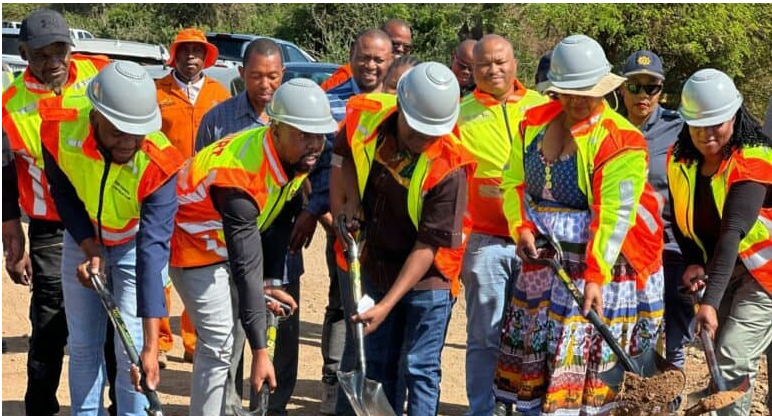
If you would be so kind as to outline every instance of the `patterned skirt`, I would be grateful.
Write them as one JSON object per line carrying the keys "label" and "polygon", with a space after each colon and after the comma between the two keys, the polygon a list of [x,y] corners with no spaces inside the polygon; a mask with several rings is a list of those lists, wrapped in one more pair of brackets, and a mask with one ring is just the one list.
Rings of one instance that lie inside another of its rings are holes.
{"label": "patterned skirt", "polygon": [[[551,268],[530,264],[524,264],[506,311],[502,328],[502,341],[494,388],[498,400],[507,403],[515,403],[518,411],[526,414],[567,415],[606,415],[614,408],[614,393],[597,377],[597,373],[612,368],[618,359],[592,325],[581,314],[579,308]],[[633,356],[648,348],[654,348],[661,354],[664,350],[663,298],[663,275],[661,269],[650,276],[643,290],[636,289],[636,272],[621,255],[613,268],[613,281],[602,287],[604,320],[622,347]],[[560,208],[535,206],[534,212],[559,241],[563,252],[563,266],[580,290],[584,289],[585,252],[591,215],[589,211],[580,211]]]}

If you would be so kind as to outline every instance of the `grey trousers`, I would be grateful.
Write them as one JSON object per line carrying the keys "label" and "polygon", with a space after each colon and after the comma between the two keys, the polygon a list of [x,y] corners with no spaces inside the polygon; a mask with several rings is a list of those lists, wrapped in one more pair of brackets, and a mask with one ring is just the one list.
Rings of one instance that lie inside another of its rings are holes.
{"label": "grey trousers", "polygon": [[751,387],[746,395],[740,400],[716,413],[720,416],[744,416],[750,413],[752,394],[760,357],[768,351],[772,342],[772,298],[748,272],[744,266],[738,265],[735,270],[723,297],[718,313],[719,327],[716,344],[717,359],[722,376],[728,380],[748,374],[751,381]]}
{"label": "grey trousers", "polygon": [[223,415],[225,408],[225,389],[233,346],[233,315],[229,285],[231,280],[229,270],[225,262],[213,265],[189,269],[170,268],[170,276],[196,329],[197,339],[194,357],[190,411],[190,416],[204,416]]}

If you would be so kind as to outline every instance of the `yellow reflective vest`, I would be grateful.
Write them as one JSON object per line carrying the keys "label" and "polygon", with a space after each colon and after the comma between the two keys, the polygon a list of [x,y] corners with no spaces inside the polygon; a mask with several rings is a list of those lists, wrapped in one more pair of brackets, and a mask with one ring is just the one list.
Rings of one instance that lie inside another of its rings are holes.
{"label": "yellow reflective vest", "polygon": [[172,239],[170,264],[175,267],[195,267],[214,264],[227,260],[227,248],[220,214],[214,208],[210,195],[210,186],[241,189],[253,198],[260,211],[256,222],[261,232],[267,229],[281,211],[286,202],[294,197],[307,177],[306,173],[289,178],[284,171],[273,144],[270,127],[265,126],[233,134],[214,143],[197,153],[183,169],[180,175],[177,188],[179,205],[175,221],[175,227]]}
{"label": "yellow reflective vest", "polygon": [[[38,109],[39,100],[56,96],[33,76],[28,68],[25,72],[16,78],[3,94],[3,129],[7,134],[11,148],[15,155],[20,202],[21,207],[29,217],[59,222],[59,217],[49,192],[47,180],[43,172],[43,165],[41,137],[41,119]],[[70,63],[68,80],[62,89],[62,96],[83,95],[88,84],[101,68],[109,63],[106,59],[99,57],[87,57],[73,54]]]}
{"label": "yellow reflective vest", "polygon": [[[397,110],[395,94],[368,94],[352,97],[347,104],[346,121],[347,140],[350,146],[357,174],[357,181],[360,198],[363,196],[377,148],[377,138],[380,125]],[[471,175],[474,165],[472,157],[463,147],[457,137],[451,133],[438,139],[420,155],[412,174],[408,188],[407,203],[408,213],[414,226],[418,229],[425,194],[455,169],[462,168],[467,170],[467,175]],[[454,248],[439,247],[434,259],[435,267],[451,282],[451,293],[454,297],[460,289],[458,278],[467,236],[471,225],[468,216],[464,218],[464,236],[462,246]]]}
{"label": "yellow reflective vest", "polygon": [[101,243],[108,246],[122,244],[132,239],[139,229],[140,210],[143,199],[153,193],[181,168],[184,159],[160,131],[147,135],[132,160],[125,164],[107,163],[97,147],[97,141],[88,117],[92,107],[86,96],[59,96],[40,101],[42,141],[47,151],[51,153],[58,166],[70,181],[94,224]]}
{"label": "yellow reflective vest", "polygon": [[473,177],[469,179],[469,200],[468,209],[471,217],[473,231],[485,234],[509,237],[507,222],[503,212],[500,189],[502,170],[510,155],[513,133],[518,127],[527,109],[548,102],[547,98],[534,91],[528,90],[516,79],[514,94],[508,98],[507,103],[500,103],[490,95],[477,89],[462,100],[458,124],[462,143],[472,154],[477,164]]}
{"label": "yellow reflective vest", "polygon": [[[750,147],[735,150],[729,158],[724,160],[710,180],[710,185],[717,211],[721,216],[731,185],[741,181],[752,181],[772,185],[772,150],[768,147]],[[694,198],[698,165],[696,161],[677,160],[668,154],[668,178],[676,224],[684,236],[694,241],[701,250],[704,262],[708,262],[709,256],[695,231],[694,222]],[[738,256],[750,273],[768,293],[772,293],[772,208],[762,208],[756,221],[746,236],[740,242],[738,249]]]}
{"label": "yellow reflective vest", "polygon": [[[648,160],[646,143],[642,134],[623,117],[608,107],[605,101],[589,118],[572,127],[571,132],[577,145],[577,173],[579,188],[586,197],[593,215],[586,252],[587,267],[584,276],[588,282],[607,283],[612,279],[612,268],[621,253],[638,273],[637,288],[643,288],[648,277],[661,267],[661,255],[663,248],[662,199],[647,182]],[[503,173],[502,188],[504,213],[508,221],[510,234],[517,241],[520,231],[523,227],[535,230],[533,223],[526,217],[524,205],[525,180],[524,163],[525,148],[564,110],[558,100],[528,110],[515,135],[509,162]]]}

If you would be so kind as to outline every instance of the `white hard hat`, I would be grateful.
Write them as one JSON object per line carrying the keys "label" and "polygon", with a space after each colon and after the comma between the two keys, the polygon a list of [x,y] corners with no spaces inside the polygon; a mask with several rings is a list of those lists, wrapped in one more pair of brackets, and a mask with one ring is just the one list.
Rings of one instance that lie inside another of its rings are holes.
{"label": "white hard hat", "polygon": [[162,124],[160,111],[157,102],[157,95],[155,83],[146,70],[136,63],[128,61],[116,61],[103,68],[88,85],[86,95],[96,110],[106,118],[120,131],[128,134],[139,135],[145,135],[160,130]]}
{"label": "white hard hat", "polygon": [[715,69],[709,68],[697,71],[687,80],[683,87],[679,112],[688,125],[698,127],[710,126],[720,124],[729,120],[735,115],[742,104],[743,98],[731,78],[724,73]]}
{"label": "white hard hat", "polygon": [[566,37],[555,47],[551,55],[550,66],[547,76],[549,83],[546,87],[546,91],[568,94],[596,97],[601,97],[617,88],[626,79],[611,73],[611,67],[600,44],[592,38],[581,34]]}
{"label": "white hard hat", "polygon": [[325,134],[334,133],[337,129],[337,124],[331,114],[329,99],[323,90],[314,82],[305,78],[294,78],[281,85],[275,92],[270,102],[266,108],[266,112],[270,118],[280,122],[285,123],[307,133]]}
{"label": "white hard hat", "polygon": [[397,97],[399,105],[409,126],[419,132],[431,136],[440,136],[450,133],[455,126],[459,113],[459,85],[457,79],[449,68],[437,62],[426,62],[411,68],[402,75],[397,86]]}

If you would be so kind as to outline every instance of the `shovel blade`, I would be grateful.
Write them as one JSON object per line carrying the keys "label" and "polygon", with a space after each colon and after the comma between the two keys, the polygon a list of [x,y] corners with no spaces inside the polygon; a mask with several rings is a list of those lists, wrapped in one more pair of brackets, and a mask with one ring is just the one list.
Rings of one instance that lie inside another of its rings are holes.
{"label": "shovel blade", "polygon": [[396,415],[388,400],[381,384],[372,380],[366,379],[361,371],[343,372],[338,371],[338,375],[339,383],[347,397],[354,411],[357,416],[396,416]]}
{"label": "shovel blade", "polygon": [[[630,357],[639,370],[642,377],[650,377],[663,370],[670,369],[669,365],[663,357],[659,356],[653,348],[646,348],[644,351],[637,355]],[[598,378],[615,392],[618,392],[622,385],[625,369],[620,360],[610,369],[599,373]]]}
{"label": "shovel blade", "polygon": [[[713,394],[718,393],[711,382],[708,387],[688,394],[687,396],[686,407],[690,408],[697,405],[702,400]],[[744,393],[747,392],[750,386],[750,381],[749,376],[745,375],[746,376],[739,377],[729,380],[724,380],[728,391],[736,391]],[[711,409],[715,411],[720,409]]]}

